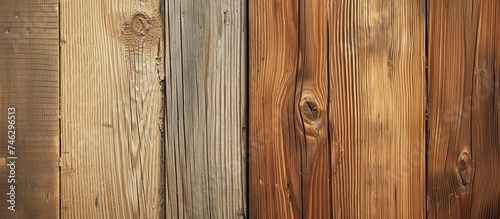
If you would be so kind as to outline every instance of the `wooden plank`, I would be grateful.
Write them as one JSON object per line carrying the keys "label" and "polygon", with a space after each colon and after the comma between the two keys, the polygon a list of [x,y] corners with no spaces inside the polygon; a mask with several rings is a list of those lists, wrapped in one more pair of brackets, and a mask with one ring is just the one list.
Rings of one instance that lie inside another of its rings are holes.
{"label": "wooden plank", "polygon": [[303,1],[255,1],[250,4],[250,122],[250,214],[251,218],[331,218],[330,168],[330,146],[328,136],[328,73],[327,10],[328,0],[307,2]]}
{"label": "wooden plank", "polygon": [[428,218],[500,218],[500,178],[498,174],[500,167],[500,124],[499,120],[500,104],[499,97],[500,79],[500,31],[498,27],[500,23],[500,2],[494,0],[472,1],[460,1],[447,0],[443,1],[429,1],[429,135],[427,192],[429,201]]}
{"label": "wooden plank", "polygon": [[62,143],[61,150],[61,214],[63,218],[158,218],[165,214],[162,203],[163,180],[162,162],[163,96],[164,64],[163,19],[161,2],[157,0],[141,1],[126,0],[122,1],[104,0],[79,1],[61,0],[61,139]]}
{"label": "wooden plank", "polygon": [[166,164],[166,218],[243,218],[246,213],[245,149],[246,131],[246,6],[246,0],[228,1],[184,0],[167,1],[166,32],[167,43],[166,80],[165,160]]}
{"label": "wooden plank", "polygon": [[256,0],[250,1],[249,10],[250,23],[249,32],[250,65],[249,72],[249,202],[249,218],[297,218],[302,217],[302,182],[300,174],[302,165],[301,158],[302,149],[298,143],[299,139],[294,136],[298,131],[296,123],[298,107],[294,104],[299,46],[299,4],[297,0],[283,2],[275,0]]}
{"label": "wooden plank", "polygon": [[425,49],[425,0],[404,0],[400,1],[370,0],[355,1],[335,0],[330,6],[329,29],[330,103],[330,136],[332,151],[332,165],[333,211],[336,218],[425,218]]}
{"label": "wooden plank", "polygon": [[425,1],[420,1],[337,1],[290,1],[285,3],[278,1],[255,1],[250,4],[250,149],[250,210],[252,218],[327,218],[332,216],[342,218],[379,218],[424,217],[425,209]]}
{"label": "wooden plank", "polygon": [[[58,22],[59,18],[57,0],[45,0],[41,1],[21,0],[3,2],[0,11],[0,138],[1,146],[0,161],[0,218],[59,218],[59,213],[59,67],[59,45]],[[13,141],[9,143],[12,137]]]}

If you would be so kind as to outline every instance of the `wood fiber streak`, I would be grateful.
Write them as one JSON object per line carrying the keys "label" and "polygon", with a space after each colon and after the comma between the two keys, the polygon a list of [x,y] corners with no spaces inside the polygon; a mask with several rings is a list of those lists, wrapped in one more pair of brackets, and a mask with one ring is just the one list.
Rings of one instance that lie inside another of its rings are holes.
{"label": "wood fiber streak", "polygon": [[165,88],[166,92],[165,104],[166,114],[165,120],[166,204],[166,218],[243,218],[246,214],[246,165],[245,161],[246,123],[246,82],[247,78],[246,63],[246,15],[247,0],[216,0],[212,1],[200,0],[166,0],[166,39],[167,47]]}
{"label": "wood fiber streak", "polygon": [[447,0],[443,1],[429,1],[429,55],[428,93],[429,97],[429,133],[427,185],[427,194],[429,201],[428,218],[500,218],[500,213],[500,137],[500,123],[499,119],[500,107],[500,44],[498,40],[500,36],[500,14],[500,2],[495,0],[471,1],[460,1]]}
{"label": "wood fiber streak", "polygon": [[[51,0],[40,1],[23,0],[19,1],[4,1],[0,9],[0,141],[2,146],[0,152],[0,192],[1,196],[0,213],[0,218],[59,218],[59,99],[59,55],[58,50],[59,46],[58,23],[59,18],[57,1]],[[8,210],[7,193],[10,185],[7,180],[10,168],[6,165],[9,161],[5,159],[9,156],[7,146],[7,112],[10,107],[16,107],[16,140],[14,144],[16,151],[16,180],[15,184],[16,194],[15,212]]]}
{"label": "wood fiber streak", "polygon": [[61,8],[61,157],[61,214],[63,218],[160,218],[164,214],[162,194],[164,188],[162,184],[162,154],[163,106],[164,54],[162,5],[159,0],[134,1],[130,0],[119,1],[105,0],[78,1],[62,0],[60,4]]}
{"label": "wood fiber streak", "polygon": [[425,71],[425,0],[404,0],[398,1],[376,0],[331,0],[328,9],[329,72],[330,76],[329,123],[332,169],[332,209],[334,218],[425,218]]}

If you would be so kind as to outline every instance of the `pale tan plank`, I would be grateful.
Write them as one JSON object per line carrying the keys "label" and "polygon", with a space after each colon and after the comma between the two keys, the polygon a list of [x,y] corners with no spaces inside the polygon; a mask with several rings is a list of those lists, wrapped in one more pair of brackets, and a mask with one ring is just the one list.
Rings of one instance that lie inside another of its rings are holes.
{"label": "pale tan plank", "polygon": [[111,0],[99,1],[79,1],[61,0],[61,144],[61,194],[61,214],[63,218],[158,218],[163,214],[161,193],[163,189],[161,165],[162,149],[163,101],[162,82],[164,78],[163,53],[163,26],[160,1],[156,0],[144,1],[115,1]]}

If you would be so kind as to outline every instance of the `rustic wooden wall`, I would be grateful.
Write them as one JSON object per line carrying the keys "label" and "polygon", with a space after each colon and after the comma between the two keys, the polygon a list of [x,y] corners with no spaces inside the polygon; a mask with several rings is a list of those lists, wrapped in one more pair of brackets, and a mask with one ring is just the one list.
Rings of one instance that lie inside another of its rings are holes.
{"label": "rustic wooden wall", "polygon": [[60,5],[61,21],[61,196],[61,218],[160,218],[164,213],[162,195],[164,188],[162,184],[162,165],[163,95],[164,65],[163,20],[162,7],[159,0],[141,1],[128,0],[124,1],[82,1],[62,0]]}
{"label": "rustic wooden wall", "polygon": [[250,143],[249,213],[251,218],[389,218],[424,217],[425,211],[425,1],[328,1],[324,0],[308,1],[257,0],[250,2]]}
{"label": "rustic wooden wall", "polygon": [[[500,27],[500,1],[494,0],[213,0],[92,0],[86,1],[21,0],[4,2],[0,10],[0,143],[0,200],[0,218],[349,218],[500,218]],[[7,209],[10,170],[8,110],[16,107],[16,184],[16,213]]]}
{"label": "rustic wooden wall", "polygon": [[428,29],[429,39],[429,66],[428,83],[429,106],[428,135],[429,141],[427,167],[427,189],[429,204],[428,218],[500,218],[500,43],[500,2],[496,0],[464,1],[445,0],[443,1],[429,1],[429,25]]}
{"label": "rustic wooden wall", "polygon": [[[2,1],[0,10],[0,146],[0,218],[57,218],[59,214],[59,77],[59,28],[58,23],[59,17],[57,0],[42,0],[36,1],[21,0],[17,1]],[[15,186],[15,212],[8,209],[10,205],[7,201],[11,193],[10,186]],[[8,112],[11,107],[15,108],[15,118],[10,118],[8,123]],[[11,178],[11,168],[10,163],[15,161],[15,178]],[[15,139],[11,146],[9,142],[15,133]],[[15,126],[10,128],[12,132],[8,133],[9,123]],[[9,183],[8,179],[15,179],[15,182]],[[18,159],[8,159],[14,156]]]}
{"label": "rustic wooden wall", "polygon": [[243,218],[246,213],[246,165],[245,161],[246,123],[246,57],[247,52],[246,47],[246,0],[218,0],[214,1],[200,0],[174,0],[166,2],[166,35],[167,51],[165,84],[166,90],[165,150],[166,172],[166,218]]}

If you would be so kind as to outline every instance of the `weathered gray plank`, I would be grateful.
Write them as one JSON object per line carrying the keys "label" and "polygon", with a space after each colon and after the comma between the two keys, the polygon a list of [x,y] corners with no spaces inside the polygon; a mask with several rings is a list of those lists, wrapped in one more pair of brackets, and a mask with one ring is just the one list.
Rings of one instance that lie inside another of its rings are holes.
{"label": "weathered gray plank", "polygon": [[245,167],[244,158],[246,91],[246,1],[173,0],[167,1],[166,12],[166,30],[167,52],[165,89],[166,89],[165,153],[166,169],[166,218],[236,218],[245,213]]}

